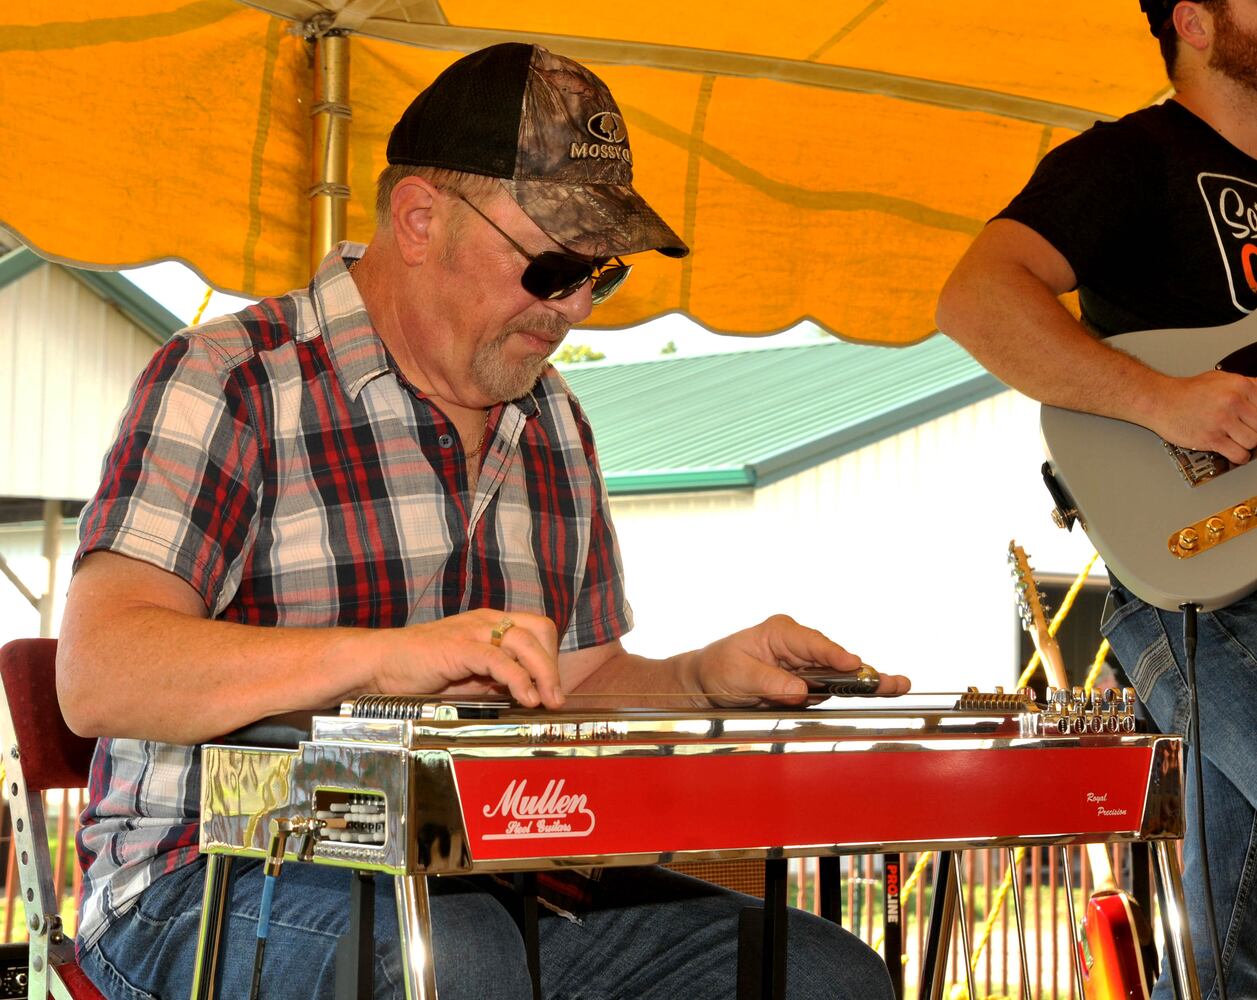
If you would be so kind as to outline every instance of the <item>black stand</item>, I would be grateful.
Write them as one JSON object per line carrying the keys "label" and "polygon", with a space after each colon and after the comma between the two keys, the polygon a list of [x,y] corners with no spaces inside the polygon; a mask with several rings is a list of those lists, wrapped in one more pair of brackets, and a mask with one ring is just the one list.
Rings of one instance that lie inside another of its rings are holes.
{"label": "black stand", "polygon": [[783,859],[765,860],[765,883],[763,941],[763,962],[761,972],[762,997],[766,1000],[784,1000],[786,980],[787,933],[786,893],[787,887],[787,861]]}
{"label": "black stand", "polygon": [[519,898],[514,917],[524,942],[527,962],[532,988],[533,1000],[541,1000],[542,996],[541,989],[540,968],[537,879],[536,872],[525,872],[514,875],[514,885]]}
{"label": "black stand", "polygon": [[786,887],[787,881],[787,863],[785,859],[765,860],[765,885],[763,908],[749,907],[739,913],[739,931],[737,1000],[784,1000],[786,983],[787,937]]}
{"label": "black stand", "polygon": [[834,856],[823,856],[818,862],[819,887],[819,912],[822,917],[836,924],[842,924],[841,858]]}
{"label": "black stand", "polygon": [[904,979],[902,955],[902,929],[900,903],[902,856],[898,854],[882,854],[884,957],[890,976],[896,1000],[904,1000]]}
{"label": "black stand", "polygon": [[339,938],[336,950],[334,1000],[372,1000],[374,993],[373,981],[374,969],[374,876],[370,873],[354,871],[351,875],[349,909],[350,924],[348,932]]}

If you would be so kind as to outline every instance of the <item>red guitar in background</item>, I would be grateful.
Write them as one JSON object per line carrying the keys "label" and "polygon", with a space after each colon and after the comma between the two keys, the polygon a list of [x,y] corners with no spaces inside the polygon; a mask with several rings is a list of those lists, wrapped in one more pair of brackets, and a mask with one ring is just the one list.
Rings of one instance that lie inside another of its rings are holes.
{"label": "red guitar in background", "polygon": [[[1094,890],[1087,904],[1082,927],[1082,939],[1078,945],[1083,972],[1086,1000],[1149,1000],[1156,971],[1156,956],[1151,927],[1137,902],[1117,885],[1106,844],[1088,844],[1086,850]],[[1024,626],[1041,658],[1049,684],[1064,691],[1070,688],[1059,646],[1050,632],[1035,581],[1024,550],[1010,542],[1009,557],[1017,581],[1018,605]]]}

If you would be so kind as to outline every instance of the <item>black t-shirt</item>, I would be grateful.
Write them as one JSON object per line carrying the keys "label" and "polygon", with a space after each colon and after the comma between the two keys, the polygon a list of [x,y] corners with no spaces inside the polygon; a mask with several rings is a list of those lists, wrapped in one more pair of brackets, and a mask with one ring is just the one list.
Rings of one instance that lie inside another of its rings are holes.
{"label": "black t-shirt", "polygon": [[1076,274],[1084,320],[1103,335],[1153,328],[1196,328],[1231,323],[1257,307],[1257,161],[1230,144],[1210,126],[1175,101],[1169,101],[1108,123],[1100,123],[1047,154],[1022,192],[996,217],[1016,220],[1041,234],[1067,259]]}

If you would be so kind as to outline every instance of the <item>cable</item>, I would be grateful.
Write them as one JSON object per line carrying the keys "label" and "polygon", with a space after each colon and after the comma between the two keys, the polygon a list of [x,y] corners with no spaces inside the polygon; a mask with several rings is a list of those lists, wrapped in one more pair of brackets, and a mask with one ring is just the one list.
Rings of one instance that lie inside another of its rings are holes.
{"label": "cable", "polygon": [[1189,710],[1189,739],[1196,789],[1195,817],[1199,840],[1201,866],[1205,899],[1206,925],[1215,968],[1216,994],[1219,1000],[1227,1000],[1227,996],[1216,924],[1208,855],[1205,821],[1201,739],[1195,672],[1195,659],[1197,640],[1197,604],[1187,603],[1180,606],[1183,613],[1183,634]]}
{"label": "cable", "polygon": [[310,830],[306,820],[271,819],[270,836],[267,854],[263,868],[264,878],[257,925],[255,955],[249,996],[249,1000],[258,1000],[275,885],[283,866],[286,846],[291,833],[298,827],[303,834]]}
{"label": "cable", "polygon": [[257,926],[254,965],[249,996],[251,1000],[258,1000],[259,995],[264,956],[269,930],[269,921],[276,877],[267,873],[264,877],[263,891]]}

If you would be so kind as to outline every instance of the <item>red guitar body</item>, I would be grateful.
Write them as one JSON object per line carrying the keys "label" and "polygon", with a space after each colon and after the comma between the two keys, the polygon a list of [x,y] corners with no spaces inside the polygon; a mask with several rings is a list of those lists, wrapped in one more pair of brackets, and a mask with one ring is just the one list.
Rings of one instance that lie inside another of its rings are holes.
{"label": "red guitar body", "polygon": [[1151,930],[1137,903],[1123,891],[1098,891],[1089,899],[1083,924],[1082,959],[1086,1000],[1148,1000],[1156,974],[1156,955]]}

